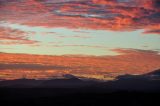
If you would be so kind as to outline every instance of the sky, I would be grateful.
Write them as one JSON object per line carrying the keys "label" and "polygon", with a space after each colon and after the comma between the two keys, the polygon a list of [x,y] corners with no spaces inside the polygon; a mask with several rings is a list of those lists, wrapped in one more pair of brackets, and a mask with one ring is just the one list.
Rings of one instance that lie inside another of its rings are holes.
{"label": "sky", "polygon": [[[83,75],[88,76],[89,74],[93,77],[99,78],[99,76],[104,77],[104,73],[108,72],[115,72],[121,74],[127,73],[132,74],[140,74],[148,72],[158,68],[160,68],[160,22],[160,4],[159,0],[0,0],[0,55],[6,58],[0,58],[0,66],[5,67],[9,62],[11,69],[1,68],[1,78],[7,78],[15,76],[15,69],[19,76],[13,78],[18,78],[22,75],[21,70],[31,70],[29,69],[25,69],[24,63],[25,63],[35,67],[34,64],[47,65],[47,64],[55,66],[57,63],[44,63],[44,61],[48,61],[49,57],[53,61],[59,61],[52,59],[55,57],[62,58],[62,62],[60,66],[72,65],[66,57],[73,58],[72,62],[78,67],[80,65],[81,67],[86,66],[86,63],[78,59],[81,55],[84,59],[88,59],[88,62],[92,63],[92,59],[103,64],[98,66],[93,65],[89,65],[87,69],[71,68],[69,72],[70,74]],[[49,70],[56,73],[57,76],[58,71],[52,70],[52,66],[49,66],[42,68],[45,72]],[[31,64],[27,59],[23,61],[21,55],[25,55],[25,57],[33,56]],[[136,62],[140,62],[138,66],[134,69]],[[65,68],[60,74],[65,74]],[[33,78],[33,73],[27,75]],[[40,59],[42,61],[33,61],[36,59]],[[15,63],[20,65],[13,67]],[[44,59],[39,58],[40,54]],[[52,72],[49,76],[55,75]],[[22,60],[17,63],[15,62],[18,60]],[[110,64],[112,66],[105,65],[106,64]],[[139,60],[135,59],[139,57]],[[17,69],[16,67],[22,67]],[[8,73],[14,70],[14,72]],[[77,72],[76,70],[82,70]]]}

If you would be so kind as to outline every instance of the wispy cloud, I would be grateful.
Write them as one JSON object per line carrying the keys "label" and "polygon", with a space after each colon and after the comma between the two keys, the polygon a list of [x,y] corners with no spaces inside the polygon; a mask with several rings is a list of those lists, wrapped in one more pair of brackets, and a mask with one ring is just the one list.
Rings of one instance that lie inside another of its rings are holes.
{"label": "wispy cloud", "polygon": [[93,38],[91,36],[81,35],[73,35],[69,36],[59,35],[60,36],[56,36],[56,38],[79,38],[84,39]]}
{"label": "wispy cloud", "polygon": [[64,45],[56,44],[58,45],[54,44],[56,45],[49,45],[52,47],[83,47],[90,48],[94,48],[98,49],[96,48],[101,49],[108,49],[108,47],[100,45],[84,45],[72,44],[68,44]]}
{"label": "wispy cloud", "polygon": [[28,45],[32,44],[30,45],[38,43],[38,41],[28,39],[27,33],[23,31],[12,29],[8,28],[0,27],[0,44],[3,45],[7,45],[22,44],[30,44]]}
{"label": "wispy cloud", "polygon": [[116,49],[112,49],[112,51],[119,53],[121,55],[147,55],[145,54],[150,55],[148,54],[153,55],[158,55],[159,51],[146,50],[134,49],[128,49],[118,48]]}

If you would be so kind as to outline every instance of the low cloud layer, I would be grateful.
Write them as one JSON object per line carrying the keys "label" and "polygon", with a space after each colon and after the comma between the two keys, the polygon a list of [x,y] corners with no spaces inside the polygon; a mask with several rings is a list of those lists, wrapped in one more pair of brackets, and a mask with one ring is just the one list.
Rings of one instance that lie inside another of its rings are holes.
{"label": "low cloud layer", "polygon": [[123,74],[141,74],[149,72],[154,70],[160,68],[160,55],[155,51],[142,50],[134,49],[116,49],[112,50],[120,54],[116,56],[76,56],[72,55],[64,56],[54,56],[38,55],[18,54],[13,54],[1,53],[0,62],[0,67],[1,65],[0,72],[2,78],[12,77],[16,78],[17,73],[18,74],[17,78],[22,76],[25,72],[28,77],[30,77],[34,78],[33,74],[34,75],[37,75],[36,78],[46,77],[58,75],[68,74],[72,74],[82,76],[88,77],[99,78],[103,79],[105,75],[106,76],[111,75],[115,76]]}

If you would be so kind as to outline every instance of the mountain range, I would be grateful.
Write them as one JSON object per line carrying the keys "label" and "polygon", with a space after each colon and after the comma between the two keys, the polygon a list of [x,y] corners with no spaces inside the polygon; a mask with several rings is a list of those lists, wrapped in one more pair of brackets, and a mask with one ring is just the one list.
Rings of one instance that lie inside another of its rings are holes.
{"label": "mountain range", "polygon": [[73,75],[67,74],[62,77],[64,78],[56,79],[43,80],[27,79],[23,78],[25,79],[8,80],[4,80],[0,81],[0,88],[73,88],[78,89],[80,88],[84,90],[84,89],[90,91],[101,91],[105,92],[116,91],[142,91],[140,92],[149,91],[154,91],[152,92],[160,91],[160,69],[153,71],[152,72],[140,75],[129,75],[129,74],[117,76],[115,80],[109,81],[101,81],[89,79],[88,80],[84,80]]}
{"label": "mountain range", "polygon": [[160,94],[160,69],[148,73],[140,75],[122,75],[117,77],[116,80],[110,81],[99,81],[91,79],[85,80],[69,74],[65,75],[61,78],[45,80],[26,79],[8,80],[4,80],[0,81],[0,94],[1,98],[0,101],[1,105],[7,106],[8,105],[15,105],[19,104],[24,106],[28,106],[29,104],[34,105],[42,105],[67,106],[65,105],[74,106],[104,106],[105,104],[111,106],[123,105],[124,106],[144,106],[149,105],[151,106],[159,103]]}

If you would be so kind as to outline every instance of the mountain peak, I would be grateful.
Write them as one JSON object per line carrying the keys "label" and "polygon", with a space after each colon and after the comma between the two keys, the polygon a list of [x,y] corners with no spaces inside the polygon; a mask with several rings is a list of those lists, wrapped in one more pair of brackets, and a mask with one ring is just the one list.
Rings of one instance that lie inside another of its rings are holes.
{"label": "mountain peak", "polygon": [[70,79],[79,79],[77,77],[71,74],[66,74],[62,76],[65,78]]}
{"label": "mountain peak", "polygon": [[155,70],[144,75],[156,75],[160,76],[160,69],[156,69],[158,70]]}

